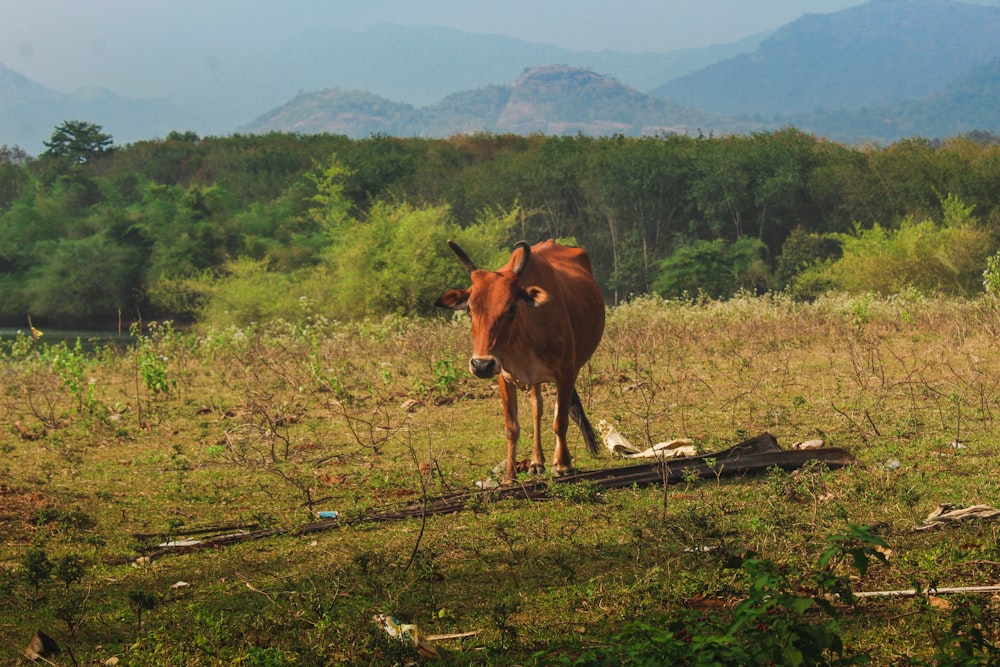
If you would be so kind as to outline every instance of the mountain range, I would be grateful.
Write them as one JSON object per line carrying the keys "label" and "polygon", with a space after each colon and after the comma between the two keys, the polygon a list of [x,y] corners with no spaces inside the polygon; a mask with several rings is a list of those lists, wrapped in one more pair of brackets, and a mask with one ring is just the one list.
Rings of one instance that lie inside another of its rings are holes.
{"label": "mountain range", "polygon": [[68,118],[98,123],[120,143],[163,136],[173,130],[212,134],[273,131],[334,132],[362,138],[373,133],[435,137],[475,131],[562,134],[730,133],[791,125],[840,141],[891,141],[904,136],[942,137],[978,129],[1000,134],[1000,6],[941,0],[871,0],[865,4],[829,14],[808,14],[768,34],[750,36],[738,43],[661,53],[577,52],[497,35],[474,35],[446,28],[378,26],[359,33],[301,35],[294,43],[282,42],[258,50],[239,66],[214,68],[211,83],[191,69],[188,92],[167,99],[133,100],[102,89],[84,88],[71,94],[58,93],[0,64],[0,144],[17,145],[36,154],[57,124]]}

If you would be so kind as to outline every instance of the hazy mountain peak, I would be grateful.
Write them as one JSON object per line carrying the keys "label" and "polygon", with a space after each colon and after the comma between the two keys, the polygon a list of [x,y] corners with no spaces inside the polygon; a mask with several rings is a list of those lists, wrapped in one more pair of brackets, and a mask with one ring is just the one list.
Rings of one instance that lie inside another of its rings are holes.
{"label": "hazy mountain peak", "polygon": [[873,0],[838,13],[806,15],[762,37],[723,46],[661,53],[576,52],[499,35],[472,34],[445,27],[382,24],[361,32],[348,32],[327,21],[315,21],[295,35],[284,33],[259,45],[243,45],[209,68],[193,53],[142,64],[146,74],[176,91],[174,101],[128,99],[106,89],[84,88],[71,95],[56,92],[0,64],[0,142],[38,152],[57,124],[69,119],[99,123],[119,144],[178,131],[217,134],[241,129],[344,133],[355,137],[377,132],[407,136],[439,136],[478,131],[606,134],[703,131],[722,133],[785,125],[792,117],[804,127],[833,138],[840,136],[891,139],[903,133],[938,132],[940,128],[969,126],[997,132],[996,71],[990,68],[963,83],[964,98],[953,91],[920,108],[919,117],[897,118],[918,113],[911,102],[939,93],[1000,54],[1000,7],[939,0]]}
{"label": "hazy mountain peak", "polygon": [[446,137],[451,135],[485,130],[526,134],[534,133],[606,135],[616,133],[631,135],[660,132],[686,132],[711,122],[707,116],[646,95],[612,78],[587,69],[562,65],[527,67],[510,86],[492,86],[450,95],[438,104],[418,109],[371,94],[330,90],[300,94],[286,104],[260,117],[243,129],[252,132],[281,131],[338,133],[353,137],[364,137],[373,133]]}
{"label": "hazy mountain peak", "polygon": [[93,103],[113,103],[123,100],[120,96],[108,89],[96,86],[86,86],[80,88],[72,94],[73,98],[82,102]]}
{"label": "hazy mountain peak", "polygon": [[725,60],[670,82],[653,92],[685,105],[720,114],[772,114],[873,107],[928,95],[1000,53],[1000,7],[961,3],[948,0],[877,0],[829,14],[808,14],[776,30],[754,52]]}

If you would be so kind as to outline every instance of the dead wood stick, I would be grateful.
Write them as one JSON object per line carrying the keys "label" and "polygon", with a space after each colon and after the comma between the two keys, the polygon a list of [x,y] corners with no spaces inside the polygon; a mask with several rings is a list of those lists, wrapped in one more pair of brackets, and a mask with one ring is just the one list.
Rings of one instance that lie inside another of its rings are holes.
{"label": "dead wood stick", "polygon": [[431,641],[438,641],[463,638],[474,636],[479,634],[480,630],[453,634],[431,635],[425,636],[424,639]]}
{"label": "dead wood stick", "polygon": [[[256,524],[246,524],[237,532],[209,537],[183,544],[164,545],[145,554],[149,559],[170,553],[182,553],[280,535],[305,535],[357,524],[393,521],[410,518],[447,514],[464,510],[473,502],[493,502],[510,499],[539,501],[548,499],[551,485],[579,482],[588,482],[604,489],[674,483],[691,477],[718,477],[740,475],[777,468],[794,470],[810,462],[818,462],[834,469],[856,463],[854,457],[842,448],[830,448],[811,450],[782,450],[773,435],[764,433],[720,452],[695,457],[674,459],[581,473],[544,481],[532,481],[516,486],[448,495],[400,507],[371,512],[361,517],[328,519],[309,523],[292,530],[282,528],[256,529]],[[200,529],[212,533],[209,526],[191,527],[181,534],[190,535]],[[130,559],[116,559],[112,564],[129,563]],[[227,527],[220,524],[212,527],[216,529]]]}
{"label": "dead wood stick", "polygon": [[949,587],[932,588],[925,590],[907,589],[901,590],[860,592],[854,593],[855,597],[863,598],[886,597],[908,597],[925,594],[931,595],[940,594],[977,593],[989,593],[1000,592],[1000,585],[985,585],[983,586]]}
{"label": "dead wood stick", "polygon": [[[188,527],[181,526],[173,535],[193,535],[217,532],[241,530],[250,531],[256,530],[260,524],[255,522],[250,523],[242,522],[231,522],[227,523],[208,524]],[[164,532],[149,533],[135,532],[130,535],[135,539],[166,539],[172,535]]]}

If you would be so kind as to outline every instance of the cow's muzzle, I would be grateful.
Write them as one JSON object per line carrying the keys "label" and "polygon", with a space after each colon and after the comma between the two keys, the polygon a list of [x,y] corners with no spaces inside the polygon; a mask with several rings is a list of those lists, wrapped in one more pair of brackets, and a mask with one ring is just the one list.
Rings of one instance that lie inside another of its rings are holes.
{"label": "cow's muzzle", "polygon": [[474,357],[470,359],[470,372],[477,377],[483,379],[488,379],[494,377],[498,371],[498,367],[497,360],[492,357]]}

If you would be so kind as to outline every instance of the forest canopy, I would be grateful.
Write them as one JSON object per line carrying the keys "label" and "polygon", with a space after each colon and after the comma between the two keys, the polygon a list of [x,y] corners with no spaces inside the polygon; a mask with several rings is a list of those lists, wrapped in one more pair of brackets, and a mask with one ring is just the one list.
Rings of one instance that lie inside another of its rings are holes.
{"label": "forest canopy", "polygon": [[886,146],[851,147],[819,139],[792,128],[744,136],[568,137],[482,134],[441,139],[274,134],[202,138],[189,132],[117,147],[99,126],[74,120],[58,127],[47,152],[34,159],[15,147],[0,148],[0,324],[23,325],[28,317],[47,325],[101,327],[123,319],[167,319],[223,326],[276,318],[295,320],[316,316],[347,320],[391,314],[429,314],[436,295],[467,280],[444,240],[457,239],[481,266],[500,266],[515,240],[561,239],[587,248],[609,304],[650,292],[667,297],[725,297],[740,291],[786,291],[805,299],[827,290],[885,293],[905,289],[970,296],[983,291],[984,273],[1000,246],[1000,146],[992,135],[981,133],[939,142],[911,138]]}

